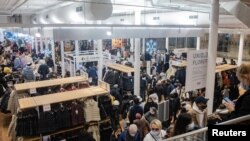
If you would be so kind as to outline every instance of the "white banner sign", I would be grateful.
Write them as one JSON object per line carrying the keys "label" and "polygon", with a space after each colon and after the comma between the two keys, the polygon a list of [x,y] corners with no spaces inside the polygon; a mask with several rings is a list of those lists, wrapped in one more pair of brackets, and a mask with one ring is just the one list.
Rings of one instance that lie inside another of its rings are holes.
{"label": "white banner sign", "polygon": [[186,79],[186,85],[185,90],[188,91],[194,90],[206,87],[206,81],[207,67],[207,63],[208,51],[206,50],[198,50],[200,51],[193,50],[189,50],[187,54],[187,62]]}
{"label": "white banner sign", "polygon": [[99,57],[97,53],[96,55],[86,55],[78,56],[77,60],[78,58],[78,62],[89,62],[98,61],[100,57],[100,55]]}
{"label": "white banner sign", "polygon": [[0,41],[3,42],[4,40],[4,34],[2,29],[0,29]]}

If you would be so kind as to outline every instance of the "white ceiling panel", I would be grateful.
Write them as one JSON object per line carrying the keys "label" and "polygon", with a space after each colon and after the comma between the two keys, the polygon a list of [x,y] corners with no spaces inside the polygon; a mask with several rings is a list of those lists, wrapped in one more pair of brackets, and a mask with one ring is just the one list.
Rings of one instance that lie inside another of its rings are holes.
{"label": "white ceiling panel", "polygon": [[3,12],[8,12],[12,10],[12,9],[18,5],[20,0],[0,0],[0,11]]}

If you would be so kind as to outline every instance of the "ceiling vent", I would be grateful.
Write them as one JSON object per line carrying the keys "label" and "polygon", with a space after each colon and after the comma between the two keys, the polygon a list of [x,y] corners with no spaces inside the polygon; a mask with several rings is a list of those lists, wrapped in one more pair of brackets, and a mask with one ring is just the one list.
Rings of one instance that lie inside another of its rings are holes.
{"label": "ceiling vent", "polygon": [[190,18],[188,19],[198,19],[198,15],[192,15],[188,17]]}
{"label": "ceiling vent", "polygon": [[83,7],[81,5],[80,7],[76,7],[76,12],[80,12],[83,11]]}
{"label": "ceiling vent", "polygon": [[154,17],[153,16],[153,20],[160,20],[160,17],[158,16]]}

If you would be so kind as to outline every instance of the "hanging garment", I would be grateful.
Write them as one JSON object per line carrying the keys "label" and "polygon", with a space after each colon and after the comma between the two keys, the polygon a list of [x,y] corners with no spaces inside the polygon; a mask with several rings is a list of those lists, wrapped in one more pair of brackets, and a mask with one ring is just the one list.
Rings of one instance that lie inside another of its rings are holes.
{"label": "hanging garment", "polygon": [[100,116],[98,104],[98,102],[96,102],[96,101],[92,99],[89,99],[84,102],[85,105],[84,110],[86,117],[85,115],[86,119],[86,122],[95,121],[99,121],[101,119]]}
{"label": "hanging garment", "polygon": [[[71,105],[71,114],[72,126],[74,126],[78,125],[83,124],[85,120],[84,116],[84,112],[83,108],[80,104],[74,103]],[[87,116],[86,113],[85,115]]]}
{"label": "hanging garment", "polygon": [[99,127],[100,131],[100,141],[110,141],[110,137],[112,133],[112,128],[109,122],[104,122],[106,123],[101,123]]}
{"label": "hanging garment", "polygon": [[97,125],[92,125],[94,126],[90,126],[88,130],[88,132],[91,132],[93,136],[93,137],[96,141],[100,141],[100,136],[99,129]]}

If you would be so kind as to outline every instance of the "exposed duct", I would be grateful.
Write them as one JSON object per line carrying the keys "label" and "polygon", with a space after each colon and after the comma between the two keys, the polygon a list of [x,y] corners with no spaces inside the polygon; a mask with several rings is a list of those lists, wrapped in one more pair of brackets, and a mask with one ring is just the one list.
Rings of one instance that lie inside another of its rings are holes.
{"label": "exposed duct", "polygon": [[92,0],[92,2],[90,3],[84,3],[85,12],[88,12],[86,13],[85,14],[86,19],[91,20],[104,20],[110,17],[112,13],[113,9],[113,4],[112,6],[111,0]]}
{"label": "exposed duct", "polygon": [[250,7],[248,7],[248,5],[241,1],[237,0],[234,1],[226,2],[221,3],[221,6],[231,14],[235,16],[238,19],[245,25],[249,28],[250,28],[250,18],[247,16],[245,15],[249,15],[250,11]]}

